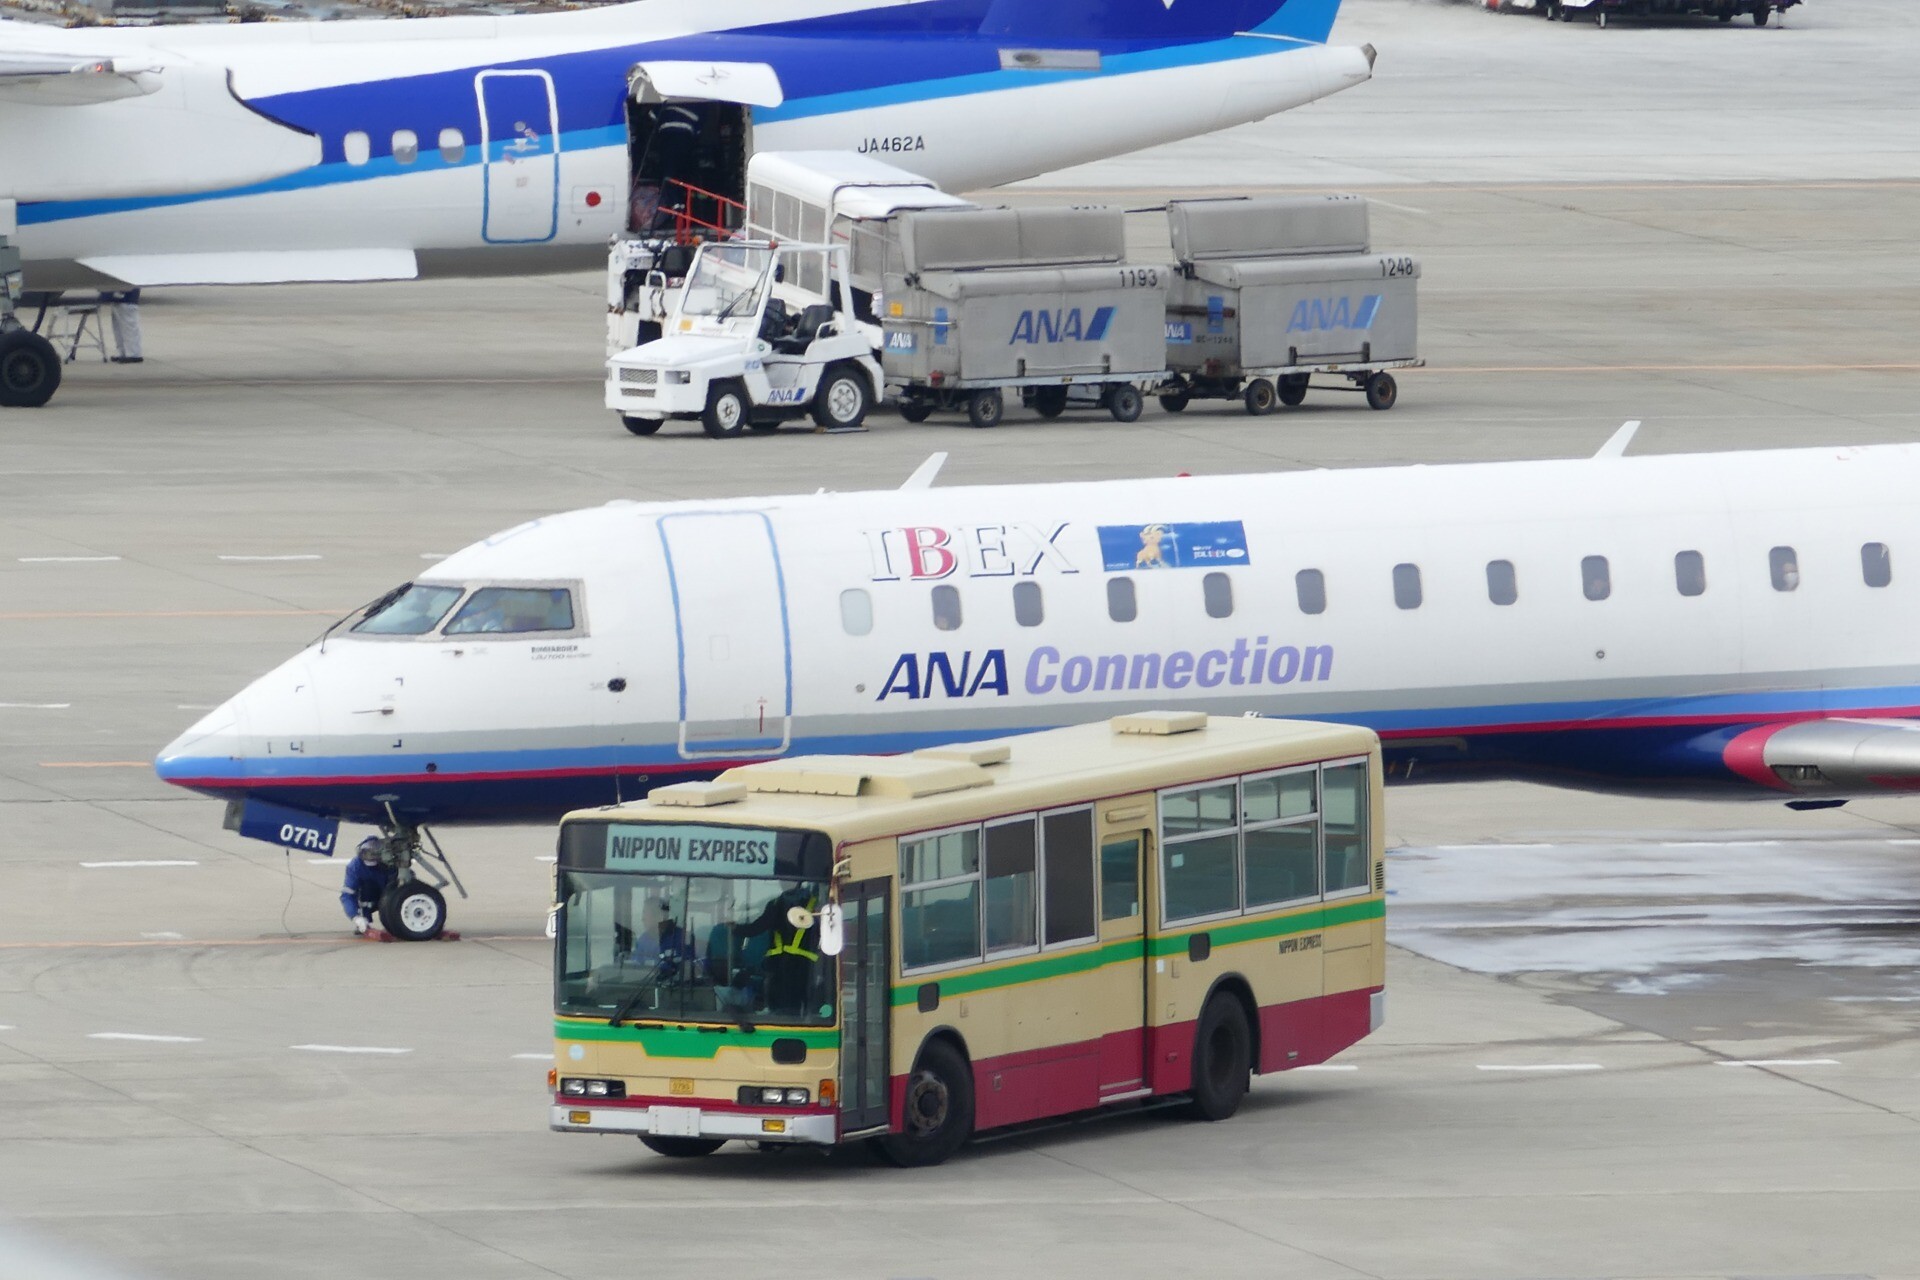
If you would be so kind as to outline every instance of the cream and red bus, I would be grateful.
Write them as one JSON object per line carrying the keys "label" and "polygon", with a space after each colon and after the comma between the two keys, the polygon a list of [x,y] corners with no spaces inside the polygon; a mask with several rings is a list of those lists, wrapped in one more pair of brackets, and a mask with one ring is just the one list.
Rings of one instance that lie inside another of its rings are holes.
{"label": "cream and red bus", "polygon": [[556,873],[556,1058],[550,1127],[563,1132],[632,1134],[665,1156],[709,1155],[730,1139],[826,1145],[870,1138],[897,1164],[935,1164],[977,1132],[1139,1100],[1186,1094],[1195,1115],[1215,1121],[1234,1114],[1253,1074],[1322,1062],[1379,1027],[1383,1011],[1384,903],[1380,754],[1375,734],[1352,726],[1163,712],[895,756],[826,756],[774,760],[733,768],[715,780],[656,787],[644,801],[569,814],[560,827]]}

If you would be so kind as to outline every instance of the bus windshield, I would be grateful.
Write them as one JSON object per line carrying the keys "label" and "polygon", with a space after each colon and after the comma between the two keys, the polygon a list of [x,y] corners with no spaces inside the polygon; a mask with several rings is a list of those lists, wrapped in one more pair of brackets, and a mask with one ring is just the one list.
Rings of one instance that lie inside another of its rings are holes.
{"label": "bus windshield", "polygon": [[[818,920],[799,928],[792,917],[816,915],[827,900],[824,866],[824,837],[701,826],[597,824],[574,825],[562,833],[556,945],[560,961],[555,1002],[563,1015],[718,1024],[832,1025],[837,1011],[833,964],[820,950]],[[660,870],[655,867],[703,861],[718,875]]]}

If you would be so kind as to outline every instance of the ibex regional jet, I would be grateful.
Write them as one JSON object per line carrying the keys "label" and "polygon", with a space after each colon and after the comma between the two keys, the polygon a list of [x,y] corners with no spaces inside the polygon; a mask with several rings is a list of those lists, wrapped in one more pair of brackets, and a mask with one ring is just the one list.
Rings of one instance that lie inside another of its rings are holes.
{"label": "ibex regional jet", "polygon": [[375,823],[408,845],[424,824],[542,819],[741,762],[793,753],[896,751],[1161,707],[1353,721],[1378,729],[1399,777],[1540,776],[1621,789],[1738,789],[1803,807],[1920,786],[1920,668],[1909,648],[1920,619],[1920,446],[1888,446],[903,491],[679,503],[617,503],[530,522],[465,549],[379,599],[193,726],[158,758],[162,778],[299,824],[299,813]]}

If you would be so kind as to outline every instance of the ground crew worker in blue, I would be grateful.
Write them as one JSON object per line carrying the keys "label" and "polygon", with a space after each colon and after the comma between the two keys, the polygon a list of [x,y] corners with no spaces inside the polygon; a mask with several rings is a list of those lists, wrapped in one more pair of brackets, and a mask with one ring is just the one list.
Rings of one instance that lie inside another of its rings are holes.
{"label": "ground crew worker in blue", "polygon": [[795,884],[773,899],[754,922],[735,928],[736,938],[768,934],[771,940],[762,963],[767,979],[767,1006],[770,1013],[800,1015],[806,1012],[811,979],[818,956],[819,922],[816,914],[805,930],[794,927],[788,913],[797,906],[817,914],[818,898],[803,884]]}
{"label": "ground crew worker in blue", "polygon": [[344,888],[339,898],[356,934],[365,936],[373,926],[373,917],[384,894],[395,883],[396,871],[381,861],[383,842],[379,836],[369,836],[359,844],[356,857],[347,865]]}

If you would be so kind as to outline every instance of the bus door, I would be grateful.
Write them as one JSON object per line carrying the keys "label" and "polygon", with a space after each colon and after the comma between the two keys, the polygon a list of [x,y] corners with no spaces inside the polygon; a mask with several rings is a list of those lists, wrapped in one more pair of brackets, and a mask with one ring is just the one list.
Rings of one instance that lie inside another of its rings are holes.
{"label": "bus door", "polygon": [[886,1126],[889,1122],[889,1071],[888,1032],[890,1001],[888,899],[889,879],[879,878],[852,883],[841,891],[845,945],[839,957],[841,1033],[839,1092],[842,1136]]}
{"label": "bus door", "polygon": [[483,240],[489,243],[534,243],[552,240],[557,230],[559,187],[559,141],[556,98],[551,75],[541,70],[486,70],[475,76],[479,104],[481,155],[483,170]]}
{"label": "bus door", "polygon": [[679,689],[679,754],[686,759],[761,757],[782,754],[790,744],[792,705],[790,634],[781,562],[771,523],[762,512],[698,512],[663,516],[658,521],[675,612]]}
{"label": "bus door", "polygon": [[1105,965],[1109,1025],[1100,1042],[1100,1095],[1103,1101],[1145,1090],[1149,1078],[1148,1063],[1151,1017],[1148,1003],[1151,960],[1147,952],[1144,878],[1151,867],[1148,858],[1148,837],[1145,831],[1119,832],[1102,829],[1099,844],[1101,912],[1100,934],[1103,947],[1119,949],[1131,962]]}

